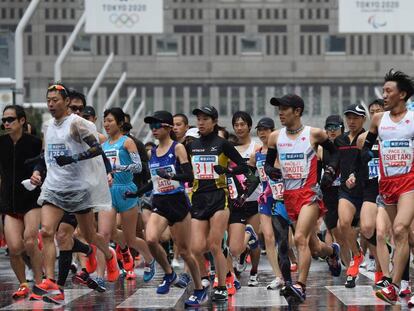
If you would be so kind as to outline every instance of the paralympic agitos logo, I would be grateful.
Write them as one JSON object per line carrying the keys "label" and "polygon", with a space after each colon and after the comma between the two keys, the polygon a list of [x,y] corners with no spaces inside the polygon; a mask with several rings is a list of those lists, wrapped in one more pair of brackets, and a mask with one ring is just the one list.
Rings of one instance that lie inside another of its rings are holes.
{"label": "paralympic agitos logo", "polygon": [[385,27],[387,25],[387,21],[386,21],[380,17],[379,17],[375,15],[371,15],[368,19],[368,23],[375,29],[380,29],[378,28]]}

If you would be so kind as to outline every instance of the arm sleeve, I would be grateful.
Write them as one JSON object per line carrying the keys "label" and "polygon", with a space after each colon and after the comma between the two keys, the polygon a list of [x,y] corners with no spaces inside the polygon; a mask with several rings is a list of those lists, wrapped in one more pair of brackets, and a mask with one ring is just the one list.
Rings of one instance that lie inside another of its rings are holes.
{"label": "arm sleeve", "polygon": [[139,197],[143,195],[147,192],[152,190],[153,188],[153,182],[151,181],[148,183],[147,183],[136,192],[137,196],[139,196]]}
{"label": "arm sleeve", "polygon": [[102,154],[103,161],[105,165],[106,172],[107,174],[111,173],[113,169],[112,170],[112,166],[108,158],[107,158],[105,153],[103,151]]}
{"label": "arm sleeve", "polygon": [[265,172],[268,177],[272,179],[280,179],[281,177],[281,173],[280,169],[275,168],[274,165],[275,161],[277,157],[277,150],[274,148],[268,148],[265,164]]}
{"label": "arm sleeve", "polygon": [[338,150],[334,144],[333,142],[328,139],[327,139],[322,143],[320,144],[322,148],[326,150],[329,154],[329,163],[326,163],[326,165],[331,167],[335,170],[337,169],[339,161],[339,154]]}
{"label": "arm sleeve", "polygon": [[182,182],[193,182],[194,178],[193,172],[192,171],[192,167],[190,163],[189,162],[182,164],[181,165],[181,171],[183,172],[175,174],[171,179],[174,180]]}
{"label": "arm sleeve", "polygon": [[117,165],[115,168],[116,171],[128,171],[134,173],[140,173],[142,170],[142,166],[141,159],[138,153],[136,152],[131,152],[129,153],[132,163],[128,165]]}
{"label": "arm sleeve", "polygon": [[236,164],[236,166],[232,168],[232,174],[236,175],[241,174],[247,173],[248,172],[248,168],[247,164],[236,149],[227,141],[226,140],[223,146],[223,151],[224,153],[230,160]]}

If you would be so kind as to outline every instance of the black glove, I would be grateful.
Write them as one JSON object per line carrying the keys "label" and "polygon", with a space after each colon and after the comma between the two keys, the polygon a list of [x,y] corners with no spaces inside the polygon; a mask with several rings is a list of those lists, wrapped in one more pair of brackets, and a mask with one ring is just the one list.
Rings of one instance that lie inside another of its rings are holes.
{"label": "black glove", "polygon": [[214,170],[217,174],[221,175],[230,173],[230,170],[227,168],[220,165],[214,165]]}
{"label": "black glove", "polygon": [[157,175],[162,178],[165,179],[171,179],[173,176],[173,174],[166,171],[166,170],[162,168],[157,170]]}
{"label": "black glove", "polygon": [[241,208],[244,204],[247,198],[245,194],[241,194],[243,195],[237,197],[233,202],[233,207],[236,208]]}
{"label": "black glove", "polygon": [[55,157],[56,163],[60,166],[61,166],[67,165],[75,162],[77,161],[71,156],[62,155],[60,156]]}
{"label": "black glove", "polygon": [[268,175],[269,178],[276,181],[277,180],[283,179],[282,178],[282,174],[281,170],[277,168],[273,168],[271,171],[270,175]]}
{"label": "black glove", "polygon": [[123,193],[123,196],[124,200],[128,198],[134,198],[138,197],[138,193],[137,192],[127,191]]}
{"label": "black glove", "polygon": [[324,168],[324,174],[321,180],[320,185],[321,189],[325,189],[330,188],[335,179],[335,171],[332,167],[328,166]]}

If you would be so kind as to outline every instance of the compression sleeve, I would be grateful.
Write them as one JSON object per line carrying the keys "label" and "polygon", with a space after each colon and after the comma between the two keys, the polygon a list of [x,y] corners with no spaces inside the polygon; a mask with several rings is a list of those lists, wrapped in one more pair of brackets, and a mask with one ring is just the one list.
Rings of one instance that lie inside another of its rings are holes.
{"label": "compression sleeve", "polygon": [[138,173],[140,173],[142,170],[142,166],[141,159],[138,153],[136,152],[130,152],[129,155],[131,159],[132,163],[128,165],[115,165],[114,168],[115,171],[119,171],[123,172],[128,171],[135,174]]}
{"label": "compression sleeve", "polygon": [[277,157],[277,150],[274,148],[268,148],[265,164],[265,172],[267,176],[273,180],[277,180],[281,178],[281,174],[280,169],[275,168],[274,165],[275,161]]}
{"label": "compression sleeve", "polygon": [[329,154],[329,163],[325,164],[330,167],[335,171],[337,169],[339,162],[339,154],[338,150],[332,141],[328,139],[327,139],[322,143],[320,145],[321,147],[326,150]]}
{"label": "compression sleeve", "polygon": [[180,173],[175,174],[170,178],[173,180],[179,181],[182,182],[193,182],[194,178],[193,172],[192,171],[192,167],[190,163],[188,162],[180,165],[181,169],[182,172]]}
{"label": "compression sleeve", "polygon": [[232,174],[236,175],[243,174],[248,172],[248,168],[247,164],[236,149],[227,141],[226,141],[223,146],[223,151],[226,156],[233,162],[238,166],[236,166],[231,168],[231,170]]}
{"label": "compression sleeve", "polygon": [[113,169],[112,168],[111,164],[108,158],[107,158],[105,153],[103,152],[102,151],[102,156],[105,166],[106,172],[107,174],[111,173]]}

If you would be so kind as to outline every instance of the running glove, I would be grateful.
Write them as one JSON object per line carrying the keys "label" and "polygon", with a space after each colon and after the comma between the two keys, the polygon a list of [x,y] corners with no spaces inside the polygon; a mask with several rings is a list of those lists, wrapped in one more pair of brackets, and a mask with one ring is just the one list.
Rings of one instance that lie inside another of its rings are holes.
{"label": "running glove", "polygon": [[335,179],[335,171],[332,167],[328,166],[326,166],[324,170],[324,174],[321,180],[320,185],[321,189],[326,189],[330,187],[334,181]]}
{"label": "running glove", "polygon": [[217,174],[221,175],[225,174],[229,174],[232,172],[229,169],[220,165],[214,165],[214,169]]}
{"label": "running glove", "polygon": [[62,156],[59,156],[55,157],[56,163],[60,166],[62,166],[77,162],[77,158],[76,160],[73,156],[60,155]]}
{"label": "running glove", "polygon": [[174,174],[172,173],[167,172],[165,169],[161,168],[157,170],[157,175],[162,178],[165,179],[172,179],[173,176],[174,178]]}
{"label": "running glove", "polygon": [[233,202],[233,207],[236,208],[241,208],[244,204],[247,198],[248,197],[244,194],[241,194],[243,195],[237,197]]}

